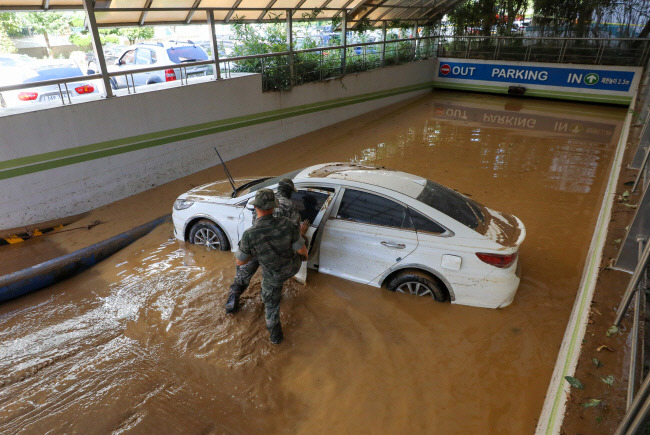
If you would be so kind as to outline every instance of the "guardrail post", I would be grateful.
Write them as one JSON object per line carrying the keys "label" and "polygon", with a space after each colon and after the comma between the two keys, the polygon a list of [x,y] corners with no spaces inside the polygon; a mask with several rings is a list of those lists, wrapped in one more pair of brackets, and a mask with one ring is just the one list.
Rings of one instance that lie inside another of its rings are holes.
{"label": "guardrail post", "polygon": [[215,69],[214,74],[214,78],[218,80],[221,79],[220,63],[219,62],[218,46],[215,29],[214,14],[214,10],[208,10],[208,21],[210,33],[210,41],[212,53],[212,60],[214,61]]}
{"label": "guardrail post", "polygon": [[413,49],[413,60],[415,60],[417,51],[418,36],[418,23],[416,19],[414,26],[412,30],[412,35],[413,41],[412,45]]}
{"label": "guardrail post", "polygon": [[639,291],[637,288],[642,277],[645,273],[648,265],[648,260],[650,256],[650,243],[647,243],[642,255],[629,282],[617,311],[617,316],[614,323],[615,326],[620,326],[623,317],[628,309],[634,292]]}
{"label": "guardrail post", "polygon": [[287,8],[286,13],[286,25],[287,41],[288,60],[289,82],[290,86],[293,86],[294,82],[294,78],[295,70],[294,64],[293,45],[292,20],[292,10]]}
{"label": "guardrail post", "polygon": [[387,25],[386,21],[382,21],[382,38],[381,59],[381,66],[385,66],[385,61],[386,43],[387,29]]}
{"label": "guardrail post", "polygon": [[347,45],[347,12],[343,10],[342,14],[341,31],[341,45],[343,46],[341,58],[341,75],[345,74],[346,67]]}
{"label": "guardrail post", "polygon": [[602,61],[602,57],[604,52],[604,43],[601,39],[597,55],[596,64],[599,65],[600,65]]}
{"label": "guardrail post", "polygon": [[557,62],[561,64],[564,58],[567,42],[567,40],[563,40],[559,55]]}
{"label": "guardrail post", "polygon": [[101,41],[99,36],[93,3],[91,0],[84,0],[83,3],[92,38],[91,37],[94,52],[100,71],[105,90],[105,94],[106,98],[110,98],[114,96],[107,69]]}

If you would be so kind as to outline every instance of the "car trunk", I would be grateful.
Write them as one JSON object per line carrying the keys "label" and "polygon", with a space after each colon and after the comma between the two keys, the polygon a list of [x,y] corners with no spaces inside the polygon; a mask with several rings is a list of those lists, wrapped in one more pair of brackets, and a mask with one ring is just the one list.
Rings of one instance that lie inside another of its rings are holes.
{"label": "car trunk", "polygon": [[505,247],[517,247],[522,243],[525,237],[525,228],[522,222],[514,216],[506,213],[501,213],[486,207],[483,210],[486,219],[484,223],[475,229],[476,231],[494,241]]}

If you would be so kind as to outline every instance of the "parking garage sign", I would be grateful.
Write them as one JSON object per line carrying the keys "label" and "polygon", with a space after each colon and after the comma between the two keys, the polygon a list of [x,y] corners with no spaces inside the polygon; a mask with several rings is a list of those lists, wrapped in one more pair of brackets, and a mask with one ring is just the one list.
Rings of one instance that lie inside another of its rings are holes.
{"label": "parking garage sign", "polygon": [[640,74],[640,68],[579,65],[488,61],[445,58],[439,60],[437,73],[434,79],[439,83],[465,83],[466,87],[473,86],[480,90],[479,86],[498,86],[503,89],[512,86],[522,86],[529,90],[545,90],[553,89],[556,93],[555,97],[559,96],[562,89],[575,93],[601,95],[613,95],[630,97],[638,85]]}

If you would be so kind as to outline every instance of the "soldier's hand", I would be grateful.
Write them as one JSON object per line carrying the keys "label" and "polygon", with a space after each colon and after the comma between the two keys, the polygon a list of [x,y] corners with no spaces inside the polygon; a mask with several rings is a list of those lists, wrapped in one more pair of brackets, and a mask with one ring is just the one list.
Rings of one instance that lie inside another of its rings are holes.
{"label": "soldier's hand", "polygon": [[301,222],[299,231],[301,236],[304,236],[310,225],[310,224],[309,220],[305,220]]}

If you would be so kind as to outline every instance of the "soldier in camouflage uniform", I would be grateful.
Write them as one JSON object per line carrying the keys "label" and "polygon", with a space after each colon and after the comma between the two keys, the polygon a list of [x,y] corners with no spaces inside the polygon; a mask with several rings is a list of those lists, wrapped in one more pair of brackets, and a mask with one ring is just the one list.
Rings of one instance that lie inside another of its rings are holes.
{"label": "soldier in camouflage uniform", "polygon": [[[300,223],[300,215],[291,199],[292,193],[296,191],[292,180],[288,178],[283,178],[278,185],[278,194],[276,195],[277,205],[274,209],[273,214],[276,217],[286,217],[299,229],[302,237],[308,227],[308,223]],[[252,258],[249,262],[241,266],[237,266],[235,277],[231,286],[227,302],[225,307],[227,314],[232,314],[238,311],[239,307],[239,299],[241,295],[248,287],[251,279],[259,267],[259,263],[256,258]],[[254,226],[258,215],[254,212],[252,222]]]}
{"label": "soldier in camouflage uniform", "polygon": [[235,255],[237,265],[241,267],[246,264],[254,258],[262,265],[262,279],[261,294],[265,309],[266,326],[270,333],[270,341],[276,345],[283,341],[283,334],[280,322],[279,308],[283,283],[298,272],[302,261],[307,258],[307,249],[298,229],[291,221],[284,217],[275,217],[273,212],[278,203],[272,190],[266,189],[260,189],[252,202],[258,218],[253,226],[244,232]]}

